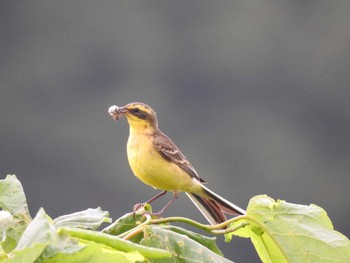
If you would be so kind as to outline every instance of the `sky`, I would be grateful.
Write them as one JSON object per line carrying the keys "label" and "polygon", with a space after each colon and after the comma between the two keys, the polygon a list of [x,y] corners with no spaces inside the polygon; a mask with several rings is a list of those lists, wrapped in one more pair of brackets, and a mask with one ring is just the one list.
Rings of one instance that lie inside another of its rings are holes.
{"label": "sky", "polygon": [[[261,194],[299,204],[317,204],[326,210],[337,230],[350,237],[348,222],[350,214],[349,194],[350,176],[350,30],[349,1],[322,1],[60,1],[0,1],[0,121],[0,172],[2,179],[8,174],[16,174],[23,184],[32,216],[42,207],[52,217],[99,206],[115,219],[131,211],[134,204],[147,200],[158,192],[140,182],[131,172],[126,155],[126,143],[128,136],[127,121],[114,122],[106,112],[111,105],[122,106],[135,100],[149,104],[157,113],[160,127],[179,147],[211,189],[245,209],[251,197]],[[257,262],[257,257],[249,241],[236,238],[231,244],[225,244],[220,237],[220,246],[226,257],[237,262]],[[183,193],[166,215],[185,216],[202,222],[206,221]],[[154,203],[154,209],[159,209],[170,199],[170,195]]]}

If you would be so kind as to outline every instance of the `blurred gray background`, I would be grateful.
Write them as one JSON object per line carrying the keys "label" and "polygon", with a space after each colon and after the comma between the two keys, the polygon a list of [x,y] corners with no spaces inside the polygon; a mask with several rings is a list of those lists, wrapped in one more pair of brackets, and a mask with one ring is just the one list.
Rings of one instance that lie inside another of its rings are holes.
{"label": "blurred gray background", "polygon": [[[149,104],[157,111],[161,129],[171,137],[212,189],[245,209],[251,196],[262,194],[295,203],[319,205],[327,211],[337,230],[349,236],[350,132],[350,1],[72,1],[0,1],[0,120],[0,164],[1,178],[10,173],[16,174],[23,184],[32,215],[42,206],[53,217],[101,205],[115,219],[130,211],[135,203],[147,200],[157,192],[136,179],[128,166],[125,147],[128,135],[128,126],[125,120],[115,123],[107,114],[108,107],[115,104],[121,106],[132,101],[141,101]],[[236,238],[231,244],[224,244],[220,237],[220,246],[227,257],[238,262],[258,262],[250,241]],[[185,216],[206,222],[184,194],[165,215]],[[170,195],[154,204],[156,210],[168,201]]]}

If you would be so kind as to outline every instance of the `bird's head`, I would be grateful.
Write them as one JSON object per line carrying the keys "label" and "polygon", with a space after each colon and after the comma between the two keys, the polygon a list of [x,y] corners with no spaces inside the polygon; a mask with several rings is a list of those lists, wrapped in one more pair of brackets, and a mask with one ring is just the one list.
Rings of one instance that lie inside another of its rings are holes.
{"label": "bird's head", "polygon": [[143,126],[144,127],[157,128],[158,124],[157,121],[156,112],[149,106],[143,103],[139,102],[133,102],[121,107],[114,105],[109,108],[108,112],[114,120],[118,120],[124,116],[126,117],[128,121],[130,126],[134,128]]}

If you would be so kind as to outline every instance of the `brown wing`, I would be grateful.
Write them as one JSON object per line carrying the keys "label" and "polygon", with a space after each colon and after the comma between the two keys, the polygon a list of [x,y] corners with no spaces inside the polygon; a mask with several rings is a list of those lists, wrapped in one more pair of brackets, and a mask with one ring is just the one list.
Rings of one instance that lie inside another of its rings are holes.
{"label": "brown wing", "polygon": [[154,146],[158,151],[161,155],[161,156],[167,160],[176,164],[177,165],[186,172],[192,177],[197,179],[202,182],[204,182],[204,180],[199,177],[199,176],[193,167],[186,158],[181,152],[176,145],[172,142],[170,138],[165,135],[164,133],[159,130],[154,133],[154,138],[153,142]]}

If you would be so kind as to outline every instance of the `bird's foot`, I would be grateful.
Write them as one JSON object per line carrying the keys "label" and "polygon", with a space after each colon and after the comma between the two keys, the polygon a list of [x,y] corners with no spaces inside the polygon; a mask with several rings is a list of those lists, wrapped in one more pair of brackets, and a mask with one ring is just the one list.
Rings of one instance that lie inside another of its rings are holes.
{"label": "bird's foot", "polygon": [[149,203],[145,202],[146,203],[138,203],[134,205],[132,214],[134,219],[135,217],[135,215],[138,214],[142,215],[147,214],[148,214],[152,215],[152,208]]}
{"label": "bird's foot", "polygon": [[160,212],[152,213],[152,209],[149,203],[139,203],[134,205],[133,212],[132,214],[135,220],[135,218],[136,214],[144,216],[145,215],[149,215],[156,218],[161,218],[163,217],[164,209],[163,209],[159,211]]}
{"label": "bird's foot", "polygon": [[147,203],[138,203],[134,205],[133,210],[133,214],[134,214],[139,210],[143,208],[144,208]]}

